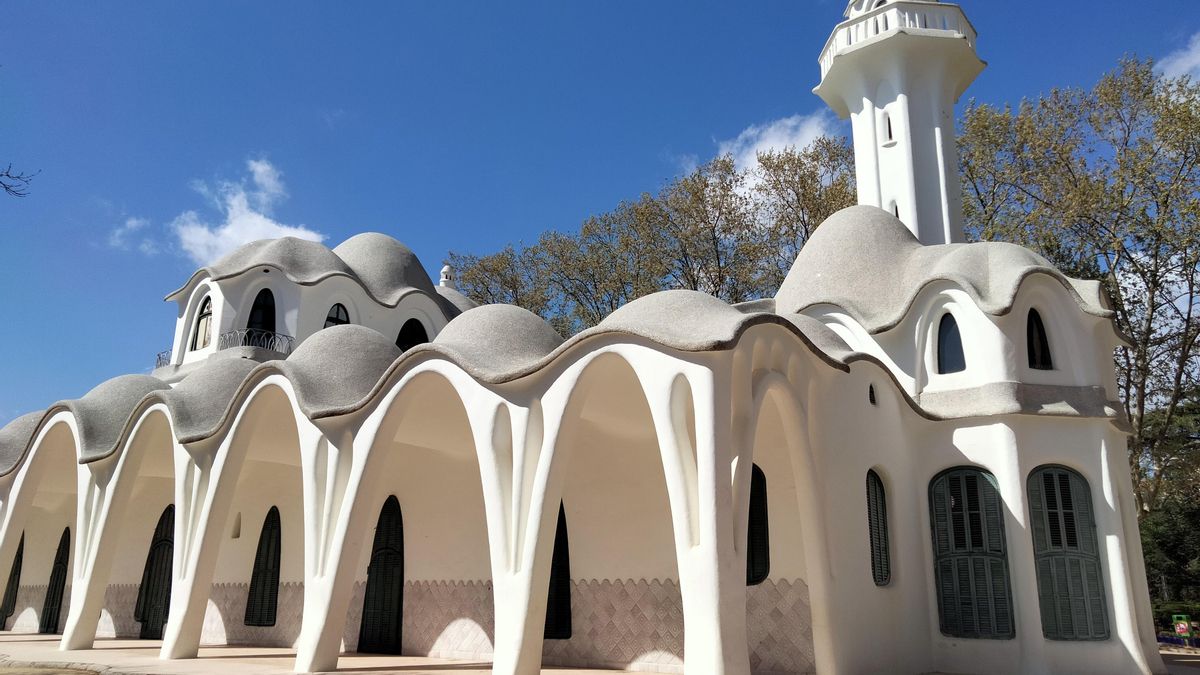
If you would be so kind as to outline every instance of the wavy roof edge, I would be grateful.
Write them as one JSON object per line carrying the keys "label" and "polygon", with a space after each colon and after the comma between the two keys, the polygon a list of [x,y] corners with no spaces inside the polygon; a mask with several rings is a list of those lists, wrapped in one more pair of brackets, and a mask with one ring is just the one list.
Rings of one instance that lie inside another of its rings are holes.
{"label": "wavy roof edge", "polygon": [[256,268],[271,267],[281,272],[288,280],[300,285],[311,286],[333,277],[345,277],[360,286],[367,295],[382,306],[393,308],[406,296],[418,290],[434,298],[440,297],[427,272],[414,253],[404,244],[386,234],[369,232],[353,236],[332,249],[319,242],[292,237],[258,240],[243,245],[214,263],[198,268],[184,285],[164,296],[165,301],[176,300],[204,277],[217,281],[239,276]]}

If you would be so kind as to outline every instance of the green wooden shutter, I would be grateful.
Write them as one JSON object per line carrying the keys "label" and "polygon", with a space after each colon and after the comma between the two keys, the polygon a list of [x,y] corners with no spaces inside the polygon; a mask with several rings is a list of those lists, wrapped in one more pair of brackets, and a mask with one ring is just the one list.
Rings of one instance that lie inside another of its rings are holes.
{"label": "green wooden shutter", "polygon": [[1011,639],[1015,634],[1003,517],[1003,506],[993,476],[977,469],[962,468],[947,471],[934,478],[930,485],[930,513],[935,563],[935,581],[941,631],[948,636],[964,638]]}
{"label": "green wooden shutter", "polygon": [[1085,479],[1076,472],[1059,465],[1038,468],[1030,474],[1027,485],[1038,586],[1038,593],[1044,637],[1054,640],[1104,640],[1109,638],[1106,604],[1090,491]]}
{"label": "green wooden shutter", "polygon": [[263,523],[251,577],[244,620],[244,626],[274,626],[276,622],[280,567],[281,527],[280,516],[277,507],[272,506]]}
{"label": "green wooden shutter", "polygon": [[5,622],[14,614],[23,561],[24,533],[22,533],[14,559],[3,597],[3,601],[0,605],[0,629],[4,628]]}
{"label": "green wooden shutter", "polygon": [[752,465],[747,534],[746,580],[747,586],[760,584],[768,578],[770,566],[769,519],[766,474],[756,465]]}
{"label": "green wooden shutter", "polygon": [[867,503],[872,572],[874,583],[878,586],[886,586],[890,581],[890,558],[886,498],[882,480],[873,469],[867,472]]}

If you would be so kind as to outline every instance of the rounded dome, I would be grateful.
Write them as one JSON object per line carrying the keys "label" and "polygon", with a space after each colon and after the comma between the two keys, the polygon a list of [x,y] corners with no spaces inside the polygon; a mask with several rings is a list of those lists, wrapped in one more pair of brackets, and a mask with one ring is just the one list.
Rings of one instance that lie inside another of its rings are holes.
{"label": "rounded dome", "polygon": [[11,421],[0,429],[0,476],[7,475],[18,466],[32,438],[45,414],[44,410],[23,415]]}
{"label": "rounded dome", "polygon": [[261,240],[245,244],[206,268],[213,278],[223,278],[236,275],[259,266],[272,266],[283,272],[291,280],[302,283],[334,273],[349,273],[349,269],[343,261],[325,246],[318,242],[292,237],[282,237],[277,239]]}
{"label": "rounded dome", "polygon": [[116,377],[99,384],[79,399],[60,402],[55,407],[65,407],[75,416],[80,438],[80,462],[88,462],[108,456],[115,450],[123,428],[137,404],[148,394],[154,391],[169,389],[169,385],[149,375],[131,374]]}
{"label": "rounded dome", "polygon": [[401,355],[401,351],[392,341],[373,329],[354,324],[345,324],[324,329],[307,338],[285,361],[275,363],[292,384],[303,412],[313,418],[342,414],[353,408],[369,394],[382,375]]}
{"label": "rounded dome", "polygon": [[543,318],[523,308],[505,304],[490,304],[469,309],[450,321],[434,340],[433,344],[447,349],[467,361],[475,368],[492,374],[511,371],[530,365],[556,349],[564,340]]}
{"label": "rounded dome", "polygon": [[388,235],[371,232],[356,235],[335,247],[332,252],[349,266],[372,295],[387,304],[394,305],[406,290],[415,288],[432,295],[435,291],[433,283],[417,257],[410,248]]}
{"label": "rounded dome", "polygon": [[162,393],[161,397],[171,411],[176,438],[181,442],[187,443],[206,438],[217,431],[236,392],[246,378],[259,364],[253,360],[244,358],[233,351],[218,352],[207,359],[202,366],[189,374],[173,388]]}

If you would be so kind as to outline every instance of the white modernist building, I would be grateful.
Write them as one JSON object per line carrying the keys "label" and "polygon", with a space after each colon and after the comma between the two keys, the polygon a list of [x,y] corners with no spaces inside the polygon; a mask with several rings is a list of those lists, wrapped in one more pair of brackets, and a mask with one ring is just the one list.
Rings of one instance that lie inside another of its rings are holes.
{"label": "white modernist building", "polygon": [[564,341],[543,319],[511,305],[477,306],[457,291],[449,268],[435,286],[411,251],[384,234],[360,234],[334,248],[292,239],[255,242],[203,269],[167,298],[179,306],[174,342],[151,375],[126,375],[0,429],[0,567],[4,629],[62,634],[63,648],[80,649],[107,635],[160,639],[164,659],[191,658],[202,644],[293,645],[297,671],[333,670],[342,651],[386,652],[491,661],[498,675],[528,675],[547,663],[695,673],[1160,673],[1126,458],[1126,422],[1118,405],[1111,351],[1122,342],[1099,283],[1068,278],[1031,251],[1003,243],[961,243],[952,104],[980,68],[971,27],[958,6],[926,1],[856,1],[822,53],[820,95],[853,120],[861,205],[840,212],[818,228],[775,297],[733,306],[699,292],[667,290],[630,303],[591,329]]}

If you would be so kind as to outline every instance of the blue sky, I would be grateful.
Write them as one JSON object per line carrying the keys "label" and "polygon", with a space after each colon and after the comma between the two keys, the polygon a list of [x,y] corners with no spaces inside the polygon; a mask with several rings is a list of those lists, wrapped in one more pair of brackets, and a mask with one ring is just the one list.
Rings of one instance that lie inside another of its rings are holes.
{"label": "blue sky", "polygon": [[[384,231],[412,246],[434,278],[447,250],[484,253],[551,228],[566,229],[643,191],[653,191],[690,164],[722,151],[748,152],[764,143],[802,139],[817,129],[848,133],[810,92],[819,75],[815,58],[845,5],[832,0],[742,2],[559,1],[510,3],[12,3],[0,28],[0,163],[40,172],[25,199],[0,197],[0,303],[7,318],[0,340],[0,421],[81,394],[110,376],[151,370],[155,353],[169,345],[176,312],[161,297],[183,283],[201,260],[249,232],[291,227],[322,235],[331,246],[360,231]],[[967,94],[985,102],[1014,102],[1063,85],[1090,85],[1125,53],[1171,60],[1175,70],[1200,72],[1200,6],[1191,1],[963,1],[980,34],[979,53],[990,64]]]}

